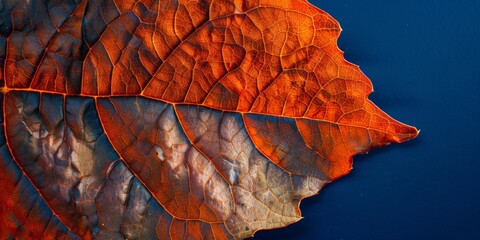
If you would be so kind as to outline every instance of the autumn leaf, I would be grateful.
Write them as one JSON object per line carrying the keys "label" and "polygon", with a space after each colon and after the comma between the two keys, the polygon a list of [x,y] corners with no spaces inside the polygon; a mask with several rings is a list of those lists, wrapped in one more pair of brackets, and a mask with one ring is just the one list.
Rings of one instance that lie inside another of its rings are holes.
{"label": "autumn leaf", "polygon": [[326,184],[348,173],[352,168],[352,156],[392,142],[402,142],[416,136],[418,131],[391,118],[366,98],[372,91],[371,81],[356,66],[345,61],[336,43],[341,30],[336,20],[323,11],[302,0],[283,1],[267,0],[250,1],[230,0],[193,1],[61,0],[13,0],[0,3],[0,80],[2,87],[2,132],[0,138],[0,189],[4,192],[0,196],[0,234],[1,238],[54,239],[240,239],[252,236],[255,231],[286,226],[301,219],[299,204],[303,198],[314,195]]}

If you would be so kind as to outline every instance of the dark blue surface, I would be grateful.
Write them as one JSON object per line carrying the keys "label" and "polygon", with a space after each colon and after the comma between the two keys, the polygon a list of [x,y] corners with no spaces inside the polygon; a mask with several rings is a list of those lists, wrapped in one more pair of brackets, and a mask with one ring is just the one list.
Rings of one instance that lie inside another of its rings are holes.
{"label": "dark blue surface", "polygon": [[255,239],[372,239],[480,239],[480,139],[479,121],[480,117],[480,1],[422,0],[391,1],[369,0],[337,0],[333,1],[317,0],[310,2],[326,11],[340,21],[343,31],[338,45],[345,51],[346,59],[361,66],[362,71],[372,80],[375,91],[370,98],[390,115],[422,130],[418,138],[400,145],[393,145],[372,151],[369,155],[356,156],[353,172],[328,186],[317,196],[304,200],[301,207],[305,219],[286,228],[269,231],[258,232]]}

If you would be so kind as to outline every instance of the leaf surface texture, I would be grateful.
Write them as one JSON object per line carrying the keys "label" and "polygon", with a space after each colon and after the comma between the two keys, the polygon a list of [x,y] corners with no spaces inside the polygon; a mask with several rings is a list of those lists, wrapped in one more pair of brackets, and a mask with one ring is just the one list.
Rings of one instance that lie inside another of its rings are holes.
{"label": "leaf surface texture", "polygon": [[418,131],[393,119],[368,100],[373,85],[357,66],[345,61],[336,43],[341,30],[337,22],[328,14],[303,0],[287,1],[199,1],[45,0],[11,0],[0,4],[0,81],[2,88],[2,132],[0,138],[0,189],[9,193],[0,196],[1,237],[6,238],[92,239],[242,239],[253,235],[255,231],[285,226],[301,219],[299,204],[302,199],[315,194],[326,184],[346,174],[352,169],[352,156],[392,142],[400,142],[416,137]]}

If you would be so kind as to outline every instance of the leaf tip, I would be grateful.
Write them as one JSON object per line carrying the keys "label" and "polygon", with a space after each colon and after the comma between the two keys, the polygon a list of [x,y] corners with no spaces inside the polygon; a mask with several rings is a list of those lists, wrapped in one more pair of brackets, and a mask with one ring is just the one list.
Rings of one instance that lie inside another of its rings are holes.
{"label": "leaf tip", "polygon": [[398,143],[402,143],[406,141],[410,140],[417,137],[419,135],[420,131],[415,127],[403,124],[402,125],[402,129],[398,131],[397,130],[397,134],[393,136],[393,138],[394,142]]}

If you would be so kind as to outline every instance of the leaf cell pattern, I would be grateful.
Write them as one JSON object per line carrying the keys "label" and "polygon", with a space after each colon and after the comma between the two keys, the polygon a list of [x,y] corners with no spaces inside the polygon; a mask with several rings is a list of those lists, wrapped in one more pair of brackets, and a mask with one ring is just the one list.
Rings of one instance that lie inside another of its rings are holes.
{"label": "leaf cell pattern", "polygon": [[328,14],[303,0],[274,1],[270,0],[135,0],[8,0],[0,2],[0,78],[2,105],[0,144],[0,189],[7,193],[0,196],[1,238],[54,239],[242,239],[252,236],[258,230],[282,227],[301,219],[299,204],[302,199],[315,194],[326,184],[351,171],[353,155],[394,142],[403,142],[416,136],[418,131],[393,119],[367,99],[373,89],[370,80],[354,65],[346,61],[335,43],[341,30],[337,22]]}

